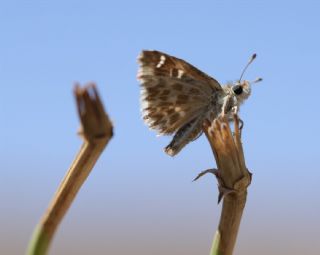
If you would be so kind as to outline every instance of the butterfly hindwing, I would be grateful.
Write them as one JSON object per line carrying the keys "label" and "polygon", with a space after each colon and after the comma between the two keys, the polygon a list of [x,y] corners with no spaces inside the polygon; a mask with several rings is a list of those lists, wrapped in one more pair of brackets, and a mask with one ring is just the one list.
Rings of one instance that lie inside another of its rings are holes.
{"label": "butterfly hindwing", "polygon": [[[142,110],[143,118],[150,128],[155,129],[161,134],[172,134],[179,128],[192,119],[205,111],[210,101],[210,98],[202,93],[199,89],[195,88],[196,83],[187,83],[170,78],[158,77],[150,77],[142,80],[142,88],[141,92]],[[195,91],[195,94],[190,94],[190,91]]]}

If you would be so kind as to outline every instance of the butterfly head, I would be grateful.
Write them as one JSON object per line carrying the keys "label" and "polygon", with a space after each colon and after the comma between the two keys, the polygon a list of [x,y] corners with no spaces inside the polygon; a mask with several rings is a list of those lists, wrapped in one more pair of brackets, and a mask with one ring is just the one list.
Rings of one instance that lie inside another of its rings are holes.
{"label": "butterfly head", "polygon": [[250,96],[251,92],[251,85],[258,82],[262,81],[262,78],[259,78],[253,81],[249,81],[245,80],[241,81],[237,81],[237,82],[233,84],[231,88],[234,95],[235,96],[236,96],[239,102],[241,102],[245,100]]}
{"label": "butterfly head", "polygon": [[249,65],[253,62],[257,55],[255,54],[253,54],[249,61],[243,70],[241,74],[240,78],[237,82],[233,84],[232,89],[233,94],[237,97],[238,101],[242,102],[243,101],[247,99],[250,96],[251,92],[251,84],[256,83],[262,81],[262,78],[259,78],[253,81],[241,80],[245,72]]}
{"label": "butterfly head", "polygon": [[232,87],[232,91],[235,97],[236,96],[238,100],[239,101],[243,101],[249,97],[251,93],[251,86],[249,81],[243,80],[245,81],[240,82],[236,82]]}

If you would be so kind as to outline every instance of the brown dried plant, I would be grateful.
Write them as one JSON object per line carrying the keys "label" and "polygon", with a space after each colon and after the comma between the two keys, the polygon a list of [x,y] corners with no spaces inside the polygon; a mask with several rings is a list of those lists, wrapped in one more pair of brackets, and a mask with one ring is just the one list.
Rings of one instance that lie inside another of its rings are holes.
{"label": "brown dried plant", "polygon": [[241,141],[241,131],[239,127],[239,119],[237,115],[234,115],[234,134],[229,126],[229,122],[226,117],[221,117],[215,120],[211,123],[205,122],[203,129],[210,144],[217,164],[217,169],[209,169],[202,172],[194,179],[196,180],[207,173],[213,173],[217,178],[219,186],[219,194],[218,201],[219,203],[223,197],[223,202],[220,220],[218,228],[216,232],[210,255],[231,255],[235,245],[238,232],[243,211],[245,206],[247,194],[247,188],[251,182],[251,174],[246,167],[242,144]]}
{"label": "brown dried plant", "polygon": [[105,147],[113,135],[113,129],[112,124],[104,110],[104,108],[100,99],[95,84],[90,84],[82,88],[77,84],[74,91],[81,125],[81,135],[84,141],[78,153],[70,167],[67,173],[56,192],[51,203],[43,216],[34,233],[33,237],[30,242],[27,255],[43,255],[47,254],[51,242],[59,224],[71,205],[82,185],[85,181]]}

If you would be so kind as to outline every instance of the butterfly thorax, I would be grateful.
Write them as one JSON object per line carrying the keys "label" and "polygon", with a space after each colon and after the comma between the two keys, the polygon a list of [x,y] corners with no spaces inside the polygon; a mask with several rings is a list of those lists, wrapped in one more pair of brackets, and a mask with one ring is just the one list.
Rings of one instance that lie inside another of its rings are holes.
{"label": "butterfly thorax", "polygon": [[224,104],[224,99],[227,95],[227,91],[221,90],[223,91],[216,92],[211,95],[210,106],[209,104],[208,109],[206,117],[208,120],[212,121],[216,118],[218,117],[222,110],[223,102]]}

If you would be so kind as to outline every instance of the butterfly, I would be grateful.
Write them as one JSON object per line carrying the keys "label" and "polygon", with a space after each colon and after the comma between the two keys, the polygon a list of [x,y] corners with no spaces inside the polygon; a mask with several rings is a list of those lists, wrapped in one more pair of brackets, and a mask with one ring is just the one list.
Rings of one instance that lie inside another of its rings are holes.
{"label": "butterfly", "polygon": [[152,129],[156,130],[159,135],[173,135],[173,139],[164,150],[168,155],[173,156],[180,152],[185,145],[201,136],[203,124],[206,119],[212,121],[221,114],[231,118],[231,114],[238,112],[240,104],[244,102],[251,94],[251,84],[263,80],[260,78],[252,82],[244,80],[240,81],[249,64],[256,58],[256,54],[253,55],[243,71],[239,80],[234,83],[230,83],[222,87],[218,81],[201,71],[184,60],[174,57],[159,51],[153,51],[143,50],[138,58],[139,68],[137,77],[141,85],[141,109],[143,118],[146,124]]}

